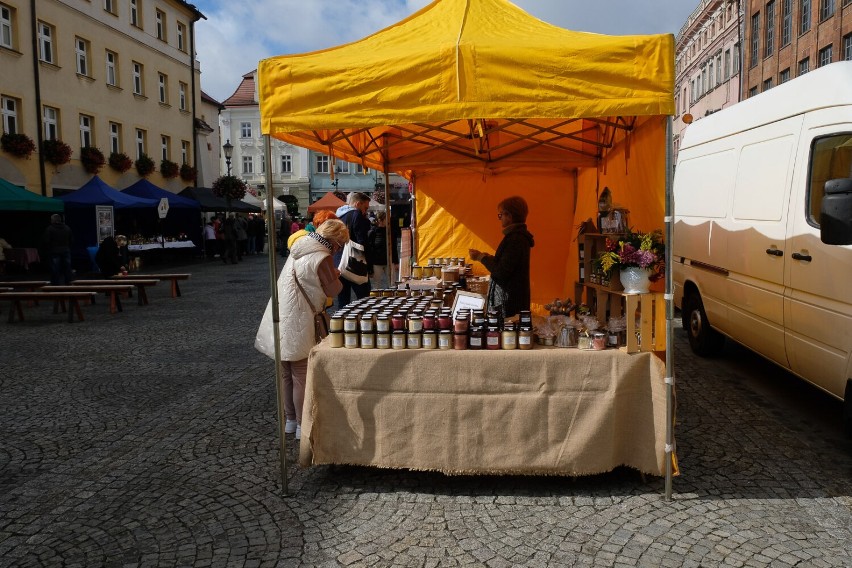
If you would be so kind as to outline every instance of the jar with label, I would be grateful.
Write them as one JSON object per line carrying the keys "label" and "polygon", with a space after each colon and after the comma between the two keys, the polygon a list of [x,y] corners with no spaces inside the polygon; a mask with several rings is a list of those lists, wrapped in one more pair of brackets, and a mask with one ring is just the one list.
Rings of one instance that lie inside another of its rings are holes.
{"label": "jar with label", "polygon": [[406,319],[405,314],[401,313],[394,313],[391,319],[392,327],[393,331],[400,331],[400,330],[404,331],[405,327],[405,323]]}
{"label": "jar with label", "polygon": [[378,333],[389,333],[391,329],[391,317],[387,314],[380,314],[376,317],[375,328]]}
{"label": "jar with label", "polygon": [[489,310],[487,314],[487,325],[490,327],[499,327],[501,322],[500,321],[500,315],[498,311],[494,310]]}
{"label": "jar with label", "polygon": [[361,315],[359,322],[360,322],[360,332],[369,332],[371,333],[375,331],[374,322],[374,313],[365,313]]}
{"label": "jar with label", "polygon": [[387,332],[384,333],[377,333],[376,336],[375,345],[377,349],[391,349],[391,334]]}
{"label": "jar with label", "polygon": [[329,332],[344,331],[344,316],[341,314],[335,314],[330,318],[329,327]]}
{"label": "jar with label", "polygon": [[355,349],[359,347],[359,335],[357,331],[344,331],[344,347],[350,349]]}
{"label": "jar with label", "polygon": [[407,337],[407,349],[420,349],[422,346],[422,332],[408,332]]}
{"label": "jar with label", "polygon": [[338,330],[329,332],[330,342],[330,346],[333,348],[342,348],[344,345],[344,332],[341,330]]}
{"label": "jar with label", "polygon": [[594,350],[604,350],[606,347],[606,334],[602,332],[594,332],[592,335],[592,345]]}
{"label": "jar with label", "polygon": [[443,312],[438,315],[438,328],[441,330],[451,330],[453,325],[453,321],[452,316],[450,312],[444,313]]}
{"label": "jar with label", "polygon": [[473,310],[471,318],[471,322],[472,326],[477,327],[484,327],[487,321],[483,310]]}
{"label": "jar with label", "polygon": [[453,332],[453,348],[456,350],[466,350],[468,346],[468,337],[467,333],[461,333]]}
{"label": "jar with label", "polygon": [[362,331],[360,335],[360,347],[363,349],[371,349],[375,348],[375,343],[376,337],[373,332]]}
{"label": "jar with label", "polygon": [[423,277],[423,268],[420,266],[415,264],[411,268],[411,274],[412,278],[417,279],[422,279]]}
{"label": "jar with label", "polygon": [[522,327],[532,327],[532,318],[530,310],[521,310],[519,313],[519,325]]}
{"label": "jar with label", "polygon": [[579,349],[584,350],[589,350],[593,348],[592,344],[592,340],[591,336],[589,336],[587,332],[584,332],[578,335],[578,343],[577,345]]}
{"label": "jar with label", "polygon": [[513,350],[517,348],[517,337],[514,323],[510,322],[505,324],[502,333],[502,349],[507,350]]}
{"label": "jar with label", "polygon": [[423,320],[422,316],[415,314],[409,314],[407,320],[407,325],[409,333],[421,333],[423,329]]}
{"label": "jar with label", "polygon": [[618,331],[607,331],[607,347],[619,347],[620,343],[620,336]]}
{"label": "jar with label", "polygon": [[438,347],[437,343],[437,339],[438,335],[436,330],[425,330],[422,334],[422,349],[435,349]]}
{"label": "jar with label", "polygon": [[532,328],[528,326],[520,326],[518,334],[518,349],[523,350],[528,350],[533,348],[533,335]]}
{"label": "jar with label", "polygon": [[454,332],[460,334],[466,334],[469,328],[469,320],[467,315],[461,311],[459,311],[454,321],[453,328]]}
{"label": "jar with label", "polygon": [[446,350],[453,349],[454,346],[453,341],[453,332],[448,329],[444,330],[440,330],[437,334],[437,345],[439,350]]}
{"label": "jar with label", "polygon": [[488,326],[486,334],[486,348],[490,350],[496,350],[500,349],[500,345],[501,335],[499,328],[496,326]]}
{"label": "jar with label", "polygon": [[358,332],[358,314],[350,313],[345,317],[343,327],[344,332]]}
{"label": "jar with label", "polygon": [[469,335],[469,348],[473,350],[482,350],[485,346],[485,329],[481,326],[474,326],[470,328]]}
{"label": "jar with label", "polygon": [[391,341],[391,345],[393,350],[402,349],[406,349],[407,345],[407,341],[406,332],[403,330],[396,330],[392,332]]}
{"label": "jar with label", "polygon": [[427,312],[427,313],[423,315],[423,330],[433,330],[437,329],[437,315],[431,312]]}

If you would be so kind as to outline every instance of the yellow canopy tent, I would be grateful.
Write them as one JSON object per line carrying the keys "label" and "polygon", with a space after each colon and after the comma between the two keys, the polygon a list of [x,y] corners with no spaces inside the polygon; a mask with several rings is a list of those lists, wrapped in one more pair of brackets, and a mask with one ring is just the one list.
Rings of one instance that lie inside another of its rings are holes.
{"label": "yellow canopy tent", "polygon": [[642,230],[663,229],[667,195],[668,116],[674,113],[674,39],[672,35],[610,36],[566,30],[536,19],[506,0],[436,0],[411,16],[360,41],[311,53],[273,57],[259,62],[258,77],[262,133],[385,172],[398,171],[414,182],[418,262],[433,256],[467,256],[469,247],[493,251],[502,237],[495,215],[497,202],[510,195],[523,195],[530,206],[528,225],[537,242],[532,252],[531,282],[533,305],[571,294],[578,275],[574,225],[596,215],[598,191],[609,185],[617,202],[631,211],[631,225]]}

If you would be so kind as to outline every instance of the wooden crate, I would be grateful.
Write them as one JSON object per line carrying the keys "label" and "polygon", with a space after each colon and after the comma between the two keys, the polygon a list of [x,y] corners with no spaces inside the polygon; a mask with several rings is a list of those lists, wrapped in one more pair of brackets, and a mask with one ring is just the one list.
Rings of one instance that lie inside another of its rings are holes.
{"label": "wooden crate", "polygon": [[[582,282],[602,285],[599,283],[592,282],[593,268],[593,262],[606,250],[606,239],[617,240],[624,235],[618,234],[582,234],[582,250],[581,255],[583,259]],[[619,270],[613,269],[608,284],[601,287],[615,291],[620,291],[624,289],[619,278]]]}
{"label": "wooden crate", "polygon": [[576,304],[585,303],[603,327],[609,318],[626,316],[627,330],[627,345],[620,348],[628,353],[652,351],[665,351],[665,343],[666,323],[664,293],[631,294],[610,290],[601,286],[586,282],[575,284],[575,300]]}

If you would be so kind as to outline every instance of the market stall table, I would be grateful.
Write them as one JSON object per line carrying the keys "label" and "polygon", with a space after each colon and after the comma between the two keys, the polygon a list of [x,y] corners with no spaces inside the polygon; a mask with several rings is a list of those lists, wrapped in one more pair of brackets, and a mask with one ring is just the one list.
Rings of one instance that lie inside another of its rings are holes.
{"label": "market stall table", "polygon": [[4,251],[7,263],[18,265],[25,271],[29,271],[30,265],[35,264],[40,262],[40,257],[37,248],[11,248]]}
{"label": "market stall table", "polygon": [[191,241],[166,241],[165,243],[161,242],[137,244],[129,244],[127,248],[129,252],[140,252],[165,249],[195,248],[195,244]]}
{"label": "market stall table", "polygon": [[314,349],[309,358],[300,455],[300,464],[345,464],[436,471],[452,474],[534,474],[587,475],[606,472],[624,464],[646,474],[665,475],[666,398],[663,361],[654,353],[628,354],[618,350],[591,351],[538,347],[532,351],[506,350],[386,350],[331,348],[328,338]]}

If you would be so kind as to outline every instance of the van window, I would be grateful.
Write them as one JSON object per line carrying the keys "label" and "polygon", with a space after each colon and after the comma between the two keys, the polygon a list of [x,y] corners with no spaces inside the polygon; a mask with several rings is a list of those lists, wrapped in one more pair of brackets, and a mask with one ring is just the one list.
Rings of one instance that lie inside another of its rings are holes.
{"label": "van window", "polygon": [[678,216],[687,217],[699,217],[724,218],[728,207],[727,196],[733,186],[736,169],[736,152],[730,149],[679,161],[675,175],[675,184],[679,189],[676,195],[675,211]]}
{"label": "van window", "polygon": [[782,136],[784,137],[761,141],[754,144],[743,146],[739,159],[732,215],[735,219],[763,221],[777,221],[781,219],[784,209],[787,192],[787,176],[794,140],[794,136]]}
{"label": "van window", "polygon": [[812,144],[809,168],[809,182],[807,200],[807,215],[809,224],[818,229],[821,204],[823,198],[825,182],[832,179],[852,177],[852,133],[843,133],[824,137],[816,138]]}

